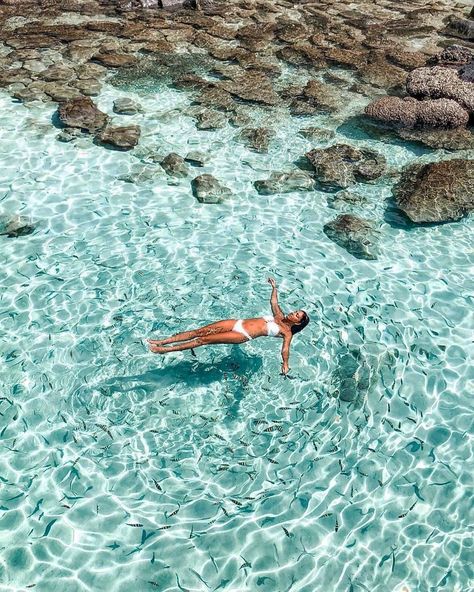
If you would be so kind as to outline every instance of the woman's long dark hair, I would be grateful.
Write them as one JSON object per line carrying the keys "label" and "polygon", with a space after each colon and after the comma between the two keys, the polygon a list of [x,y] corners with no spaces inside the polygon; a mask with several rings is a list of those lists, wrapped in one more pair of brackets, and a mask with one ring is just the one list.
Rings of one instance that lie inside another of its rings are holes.
{"label": "woman's long dark hair", "polygon": [[306,327],[310,320],[310,319],[306,312],[302,311],[304,314],[303,318],[299,324],[292,325],[291,329],[292,335],[294,335],[299,332]]}

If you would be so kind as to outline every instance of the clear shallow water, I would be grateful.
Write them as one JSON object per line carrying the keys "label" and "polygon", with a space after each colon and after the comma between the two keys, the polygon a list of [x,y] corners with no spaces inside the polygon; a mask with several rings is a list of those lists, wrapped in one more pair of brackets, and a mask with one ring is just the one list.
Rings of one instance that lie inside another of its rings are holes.
{"label": "clear shallow water", "polygon": [[[282,120],[268,156],[255,154],[234,140],[237,130],[230,127],[214,132],[199,132],[182,111],[189,104],[185,94],[165,89],[138,97],[147,114],[115,119],[142,125],[141,148],[127,154],[105,150],[84,139],[73,145],[56,142],[50,107],[29,109],[0,98],[0,212],[25,214],[40,223],[34,235],[15,239],[0,238],[2,261],[0,272],[0,387],[0,583],[6,591],[36,584],[35,590],[109,590],[350,591],[466,591],[472,588],[472,503],[473,281],[472,220],[432,228],[400,229],[384,222],[385,199],[390,195],[390,181],[358,188],[371,197],[363,213],[382,222],[381,256],[377,262],[358,261],[324,237],[321,227],[338,213],[326,207],[327,194],[318,192],[259,197],[251,183],[275,170],[293,169],[293,161],[315,144],[296,135],[299,128],[326,120]],[[279,280],[283,309],[306,308],[313,322],[293,343],[291,380],[280,378],[279,341],[262,339],[240,347],[221,346],[162,357],[148,354],[143,339],[150,335],[164,335],[217,319],[268,313],[268,274]],[[200,205],[191,194],[189,180],[169,181],[159,166],[145,162],[151,153],[186,152],[197,149],[210,152],[210,163],[189,177],[209,171],[233,190],[234,198],[224,205]],[[337,135],[337,140],[374,147],[384,153],[394,170],[416,159],[441,158],[411,147]],[[355,375],[358,398],[352,405],[338,400],[341,382]],[[145,166],[157,169],[155,179],[134,184],[118,179]],[[114,97],[131,93],[107,87],[97,102],[110,113]]]}

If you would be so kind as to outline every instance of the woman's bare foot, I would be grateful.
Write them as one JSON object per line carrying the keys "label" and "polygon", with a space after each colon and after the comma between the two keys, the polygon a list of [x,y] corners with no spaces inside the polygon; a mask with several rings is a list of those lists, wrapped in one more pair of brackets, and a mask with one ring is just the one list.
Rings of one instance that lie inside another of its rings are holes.
{"label": "woman's bare foot", "polygon": [[162,340],[147,339],[148,343],[151,345],[159,345],[164,341],[165,341],[164,339]]}
{"label": "woman's bare foot", "polygon": [[150,351],[153,353],[158,353],[163,354],[167,352],[168,348],[162,346],[156,345],[155,344],[151,342],[149,346]]}

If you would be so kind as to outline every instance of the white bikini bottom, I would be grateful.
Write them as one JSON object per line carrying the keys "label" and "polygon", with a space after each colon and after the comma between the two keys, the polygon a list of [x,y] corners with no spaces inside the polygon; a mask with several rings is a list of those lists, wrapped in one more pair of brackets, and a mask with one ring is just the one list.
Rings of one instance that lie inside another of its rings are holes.
{"label": "white bikini bottom", "polygon": [[244,328],[243,326],[243,322],[240,318],[240,320],[237,320],[232,330],[241,334],[247,338],[248,340],[252,340],[252,338],[249,334]]}

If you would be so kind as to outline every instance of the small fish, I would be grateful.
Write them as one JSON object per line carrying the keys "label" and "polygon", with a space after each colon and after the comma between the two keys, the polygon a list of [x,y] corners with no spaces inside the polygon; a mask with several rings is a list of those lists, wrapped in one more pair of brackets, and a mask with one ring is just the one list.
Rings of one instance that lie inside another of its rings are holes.
{"label": "small fish", "polygon": [[228,518],[229,514],[223,506],[222,505],[221,509],[225,515],[226,516],[227,516]]}
{"label": "small fish", "polygon": [[267,457],[267,459],[270,463],[275,464],[279,464],[279,462],[271,458]]}
{"label": "small fish", "polygon": [[263,432],[270,432],[277,431],[281,432],[282,430],[282,426],[280,425],[273,425],[264,429]]}
{"label": "small fish", "polygon": [[215,433],[217,434],[214,434],[214,436],[222,441],[226,442],[224,441],[226,441],[224,437],[223,437],[219,434]]}
{"label": "small fish", "polygon": [[36,584],[32,584],[25,586],[27,589],[32,588],[36,586]]}
{"label": "small fish", "polygon": [[285,534],[288,538],[292,538],[294,535],[287,530],[283,525],[282,528]]}
{"label": "small fish", "polygon": [[153,479],[154,484],[157,490],[161,491],[162,492],[163,490],[159,483],[156,479]]}
{"label": "small fish", "polygon": [[244,446],[249,446],[249,443],[248,443],[241,439],[239,439],[239,442]]}
{"label": "small fish", "polygon": [[239,501],[235,499],[231,498],[230,497],[230,501],[234,503],[234,504],[238,506],[242,506],[242,503]]}
{"label": "small fish", "polygon": [[319,518],[323,518],[332,516],[332,514],[333,513],[330,512],[326,513],[320,516]]}
{"label": "small fish", "polygon": [[156,530],[166,530],[171,528],[171,525],[166,525],[164,526],[160,527]]}
{"label": "small fish", "polygon": [[143,527],[143,524],[139,523],[125,523],[129,526],[134,527]]}
{"label": "small fish", "polygon": [[268,422],[268,421],[261,419],[256,419],[258,420],[254,420],[254,424],[257,425],[267,424]]}
{"label": "small fish", "polygon": [[335,521],[335,532],[338,532],[339,528],[339,524],[336,516]]}
{"label": "small fish", "polygon": [[180,508],[178,506],[178,508],[167,516],[167,518],[173,517],[174,516],[179,512]]}
{"label": "small fish", "polygon": [[71,506],[70,506],[66,504],[62,504],[62,507],[64,507],[68,509],[70,509]]}
{"label": "small fish", "polygon": [[100,428],[106,433],[107,433],[112,440],[113,438],[113,437],[110,431],[106,425],[102,424],[95,424],[96,426]]}
{"label": "small fish", "polygon": [[154,581],[147,581],[147,583],[153,586],[159,588],[157,587],[161,587],[161,584],[158,583]]}

